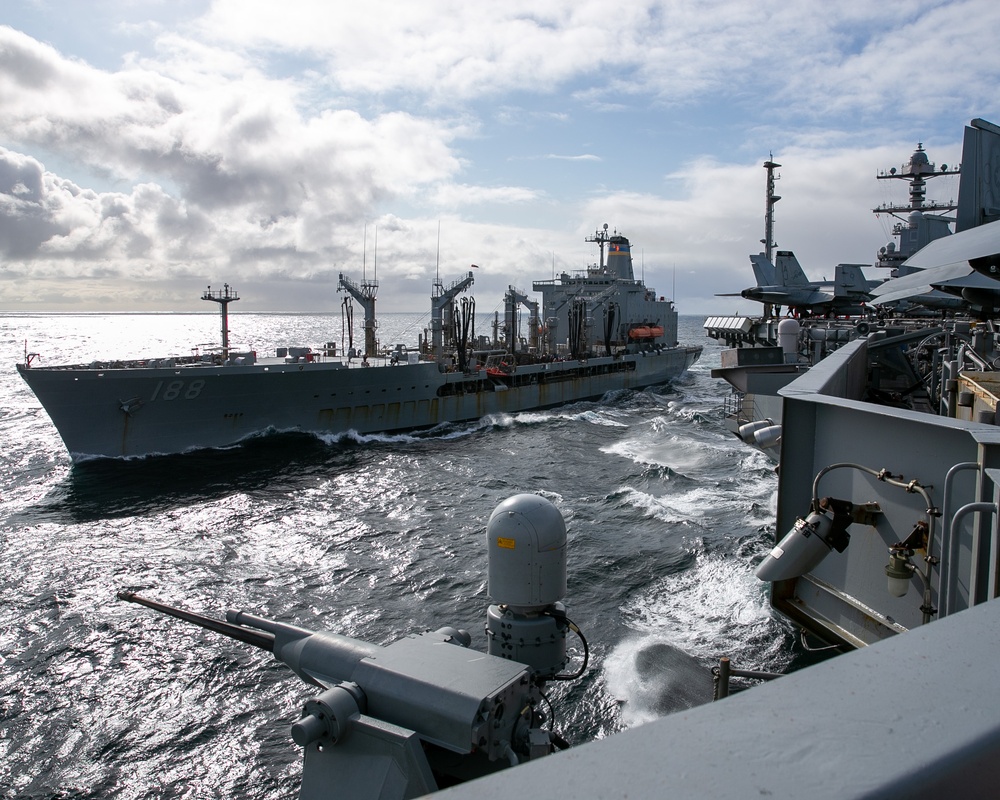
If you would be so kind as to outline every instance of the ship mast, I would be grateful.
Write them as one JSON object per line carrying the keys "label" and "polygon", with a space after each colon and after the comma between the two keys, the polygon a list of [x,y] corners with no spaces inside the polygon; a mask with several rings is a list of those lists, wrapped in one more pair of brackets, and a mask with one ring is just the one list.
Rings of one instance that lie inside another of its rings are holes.
{"label": "ship mast", "polygon": [[471,269],[465,278],[456,281],[446,289],[438,278],[432,286],[431,304],[432,303],[431,317],[432,349],[435,360],[440,362],[443,357],[444,334],[444,314],[456,296],[474,283],[474,277]]}
{"label": "ship mast", "polygon": [[878,216],[886,213],[900,220],[893,225],[891,235],[898,238],[898,243],[890,242],[879,250],[876,266],[896,270],[900,268],[908,257],[935,239],[950,234],[949,224],[955,220],[947,216],[930,214],[924,212],[950,212],[959,208],[955,202],[940,203],[926,200],[926,181],[935,177],[961,175],[961,167],[950,167],[942,163],[940,170],[930,161],[920,142],[908,161],[898,169],[894,167],[880,172],[875,176],[879,180],[903,180],[909,184],[908,204],[902,205],[887,203],[871,210]]}
{"label": "ship mast", "polygon": [[937,170],[936,165],[930,162],[920,142],[909,161],[898,170],[894,167],[880,173],[875,177],[879,180],[897,179],[909,181],[909,204],[905,206],[886,204],[873,210],[875,214],[886,213],[894,215],[918,211],[942,211],[949,212],[956,209],[957,205],[951,202],[945,203],[929,202],[925,200],[927,179],[947,175],[952,176],[960,174],[960,167],[949,168],[947,164],[942,164],[941,169]]}
{"label": "ship mast", "polygon": [[774,216],[774,205],[782,198],[774,193],[776,180],[780,179],[780,175],[776,176],[773,171],[782,166],[773,161],[773,154],[769,154],[769,160],[762,165],[767,171],[767,176],[765,206],[765,238],[760,241],[764,244],[764,254],[770,263],[772,259],[772,253],[777,244],[773,240]]}
{"label": "ship mast", "polygon": [[602,272],[605,266],[604,253],[604,245],[609,241],[608,228],[608,223],[603,223],[603,230],[599,230],[592,236],[585,238],[586,242],[598,243],[600,252],[600,259],[599,268]]}
{"label": "ship mast", "polygon": [[223,360],[228,360],[229,354],[228,304],[232,302],[240,299],[236,291],[226,283],[223,290],[220,290],[213,293],[210,284],[207,288],[201,299],[218,303],[220,307],[222,347],[223,355]]}
{"label": "ship mast", "polygon": [[540,324],[538,302],[532,300],[522,291],[510,284],[504,296],[505,314],[505,345],[507,350],[512,353],[517,352],[518,335],[517,312],[519,307],[522,303],[530,312],[529,323],[529,346],[538,350],[540,346]]}

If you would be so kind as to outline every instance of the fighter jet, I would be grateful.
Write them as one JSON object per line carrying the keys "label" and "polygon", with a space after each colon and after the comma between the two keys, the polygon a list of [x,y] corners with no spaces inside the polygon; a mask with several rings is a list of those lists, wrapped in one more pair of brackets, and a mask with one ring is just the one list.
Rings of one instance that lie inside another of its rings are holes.
{"label": "fighter jet", "polygon": [[769,314],[770,308],[774,306],[779,314],[783,305],[794,313],[805,315],[842,315],[866,313],[866,304],[871,298],[870,290],[879,282],[869,282],[864,275],[861,264],[836,264],[834,281],[813,282],[808,279],[792,251],[777,250],[774,265],[762,254],[749,256],[758,285],[742,290],[738,296],[765,304],[765,314]]}

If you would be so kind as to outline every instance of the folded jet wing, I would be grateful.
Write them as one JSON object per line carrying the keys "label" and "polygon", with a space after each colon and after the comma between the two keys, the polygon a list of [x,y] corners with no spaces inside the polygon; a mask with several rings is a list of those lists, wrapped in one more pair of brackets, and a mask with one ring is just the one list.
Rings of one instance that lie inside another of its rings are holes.
{"label": "folded jet wing", "polygon": [[[930,268],[921,268],[917,271],[898,278],[890,279],[872,291],[874,305],[882,305],[907,300],[916,300],[922,295],[932,292],[936,283],[943,283],[953,279],[966,277],[974,272],[966,260],[965,262]],[[908,260],[903,266],[909,264]]]}
{"label": "folded jet wing", "polygon": [[961,299],[974,306],[992,310],[1000,307],[1000,279],[987,276],[976,271],[965,276],[933,283],[932,288],[936,290]]}
{"label": "folded jet wing", "polygon": [[914,268],[918,271],[888,281],[873,290],[874,303],[883,304],[916,298],[937,288],[943,289],[949,282],[968,277],[977,272],[1000,281],[1000,221],[989,223],[932,241],[904,262],[903,268]]}

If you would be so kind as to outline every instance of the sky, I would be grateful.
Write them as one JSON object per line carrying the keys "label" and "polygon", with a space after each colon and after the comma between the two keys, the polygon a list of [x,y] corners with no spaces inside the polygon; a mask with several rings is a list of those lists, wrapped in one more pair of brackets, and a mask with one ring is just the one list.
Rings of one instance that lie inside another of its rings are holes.
{"label": "sky", "polygon": [[[977,117],[1000,124],[1000,4],[992,0],[837,0],[504,0],[365,0],[5,0],[0,9],[0,311],[205,311],[202,291],[228,283],[241,294],[235,312],[336,312],[342,303],[337,277],[378,281],[378,311],[428,311],[433,281],[449,285],[473,271],[477,313],[493,315],[509,285],[530,293],[532,283],[597,262],[598,248],[585,240],[604,225],[630,238],[637,275],[687,315],[758,313],[761,306],[738,297],[717,297],[754,284],[748,255],[762,251],[766,159],[780,162],[774,235],[778,248],[793,250],[811,279],[831,278],[837,262],[871,264],[896,220],[871,209],[907,199],[905,184],[875,179],[877,172],[905,163],[920,142],[935,164],[960,164],[963,127]],[[957,177],[931,181],[927,198],[944,202],[957,197]]]}

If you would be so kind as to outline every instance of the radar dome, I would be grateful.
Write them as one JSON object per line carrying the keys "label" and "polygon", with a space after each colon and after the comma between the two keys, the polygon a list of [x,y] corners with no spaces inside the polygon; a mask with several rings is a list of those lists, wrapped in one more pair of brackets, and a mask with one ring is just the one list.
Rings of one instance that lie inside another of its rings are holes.
{"label": "radar dome", "polygon": [[566,552],[567,534],[564,519],[556,507],[544,497],[531,494],[520,494],[507,499],[494,509],[487,526],[488,550],[488,593],[497,602],[521,609],[541,609],[562,599],[566,592]]}
{"label": "radar dome", "polygon": [[926,153],[923,149],[922,143],[918,143],[917,150],[913,153],[908,162],[903,169],[903,174],[908,175],[917,176],[934,172],[934,168],[930,163]]}

